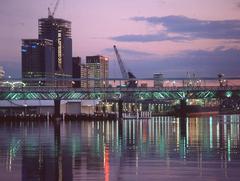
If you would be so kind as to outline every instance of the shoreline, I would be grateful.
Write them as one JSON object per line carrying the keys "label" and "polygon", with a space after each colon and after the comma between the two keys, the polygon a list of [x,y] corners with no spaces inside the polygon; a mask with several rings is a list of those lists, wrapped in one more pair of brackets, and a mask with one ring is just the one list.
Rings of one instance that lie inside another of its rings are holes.
{"label": "shoreline", "polygon": [[[78,121],[116,121],[120,119],[117,116],[117,114],[109,113],[107,114],[97,114],[89,115],[85,114],[73,115],[65,115],[55,116],[49,115],[51,116],[43,115],[30,115],[26,116],[18,115],[11,116],[7,115],[1,115],[0,118],[0,122],[11,121],[27,122],[50,121]],[[223,115],[240,115],[240,112],[229,112],[210,111],[206,112],[194,112],[188,113],[174,112],[170,112],[154,114],[153,113],[151,117],[148,118],[161,117],[169,116],[178,117],[199,117]],[[132,117],[131,119],[127,118],[121,118],[124,119],[130,119],[128,120],[135,119],[146,119],[143,117]]]}

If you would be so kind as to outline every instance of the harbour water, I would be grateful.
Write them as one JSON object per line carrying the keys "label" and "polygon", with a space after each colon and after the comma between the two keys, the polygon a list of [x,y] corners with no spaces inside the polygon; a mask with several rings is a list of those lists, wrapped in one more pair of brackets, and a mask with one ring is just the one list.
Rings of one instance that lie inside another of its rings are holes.
{"label": "harbour water", "polygon": [[191,180],[239,180],[240,176],[240,115],[217,115],[211,116],[206,116],[186,118],[164,117],[159,117],[148,119],[131,119],[120,121],[72,121],[52,122],[46,121],[36,122],[0,122],[0,180],[8,181],[63,180],[102,180],[106,181],[117,180],[182,180],[186,181]]}

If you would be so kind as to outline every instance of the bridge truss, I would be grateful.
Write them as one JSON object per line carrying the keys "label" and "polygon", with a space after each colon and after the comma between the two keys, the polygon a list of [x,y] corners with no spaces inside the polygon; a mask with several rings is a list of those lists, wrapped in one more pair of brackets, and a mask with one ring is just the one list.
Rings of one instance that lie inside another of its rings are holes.
{"label": "bridge truss", "polygon": [[92,88],[88,89],[78,88],[80,89],[72,88],[34,87],[18,88],[13,89],[7,88],[0,88],[0,100],[53,100],[57,99],[66,100],[76,100],[97,99],[102,100],[109,99],[114,100],[123,99],[130,100],[128,99],[137,100],[172,100],[195,99],[206,99],[223,98],[240,97],[240,87],[195,87],[194,88],[188,87],[181,87],[173,88],[175,87],[167,88],[120,88]]}

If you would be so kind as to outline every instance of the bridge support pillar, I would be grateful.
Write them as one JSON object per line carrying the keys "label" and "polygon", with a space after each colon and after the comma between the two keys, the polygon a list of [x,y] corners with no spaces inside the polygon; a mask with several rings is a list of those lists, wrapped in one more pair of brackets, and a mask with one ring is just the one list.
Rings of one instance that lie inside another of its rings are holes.
{"label": "bridge support pillar", "polygon": [[123,100],[120,99],[118,102],[118,116],[120,119],[123,118]]}
{"label": "bridge support pillar", "polygon": [[180,135],[182,138],[186,138],[186,125],[187,121],[186,123],[186,117],[185,116],[181,116],[180,119]]}
{"label": "bridge support pillar", "polygon": [[60,106],[61,100],[59,99],[55,99],[54,102],[54,116],[56,117],[60,117]]}
{"label": "bridge support pillar", "polygon": [[187,103],[186,99],[182,99],[181,101],[180,99],[180,106],[181,114],[185,114],[187,110],[186,111],[187,107]]}

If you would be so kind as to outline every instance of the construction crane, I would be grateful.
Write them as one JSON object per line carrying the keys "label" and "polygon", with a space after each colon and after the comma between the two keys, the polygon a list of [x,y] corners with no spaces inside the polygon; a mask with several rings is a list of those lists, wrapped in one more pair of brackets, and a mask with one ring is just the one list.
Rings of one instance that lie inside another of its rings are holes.
{"label": "construction crane", "polygon": [[49,18],[53,18],[58,7],[60,0],[57,0],[56,4],[55,4],[53,12],[52,13],[49,7],[48,8],[48,16]]}
{"label": "construction crane", "polygon": [[138,82],[134,79],[136,79],[135,75],[131,72],[126,70],[125,66],[120,55],[116,46],[115,44],[113,47],[118,61],[120,69],[123,79],[127,80],[126,81],[126,86],[130,88],[134,88],[137,87]]}

